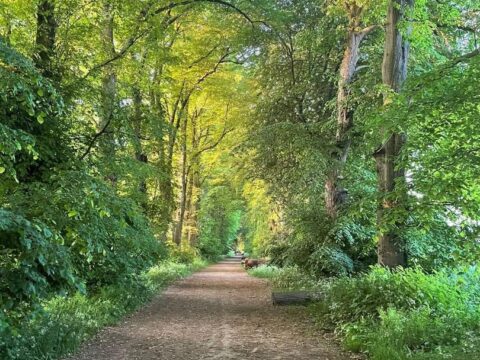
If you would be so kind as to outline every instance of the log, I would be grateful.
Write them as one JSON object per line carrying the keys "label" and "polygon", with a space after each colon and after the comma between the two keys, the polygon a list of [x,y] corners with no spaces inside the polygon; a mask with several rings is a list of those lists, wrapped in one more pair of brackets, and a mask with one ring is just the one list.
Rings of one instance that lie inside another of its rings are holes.
{"label": "log", "polygon": [[316,297],[314,293],[303,291],[297,291],[295,292],[272,292],[272,301],[273,305],[283,306],[288,305],[306,305],[315,299]]}

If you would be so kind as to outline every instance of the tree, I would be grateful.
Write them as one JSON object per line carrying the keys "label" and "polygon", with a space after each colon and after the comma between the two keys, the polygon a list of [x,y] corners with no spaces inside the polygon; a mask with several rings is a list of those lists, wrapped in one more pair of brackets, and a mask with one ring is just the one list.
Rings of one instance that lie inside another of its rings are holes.
{"label": "tree", "polygon": [[[406,140],[406,134],[394,132],[383,135],[387,139],[374,153],[377,166],[379,193],[379,206],[377,215],[379,231],[378,240],[378,263],[388,267],[407,266],[405,241],[401,233],[401,228],[405,223],[406,199],[405,188],[405,170],[399,167],[399,157]],[[383,82],[390,90],[383,101],[387,104],[391,101],[391,96],[401,90],[407,76],[407,70],[409,55],[409,47],[408,32],[402,32],[400,25],[404,21],[408,21],[407,14],[413,8],[413,0],[396,0],[390,1],[388,7],[382,75]],[[393,213],[395,217],[401,215],[393,221],[389,215]]]}
{"label": "tree", "polygon": [[325,182],[325,201],[326,213],[334,220],[337,216],[338,208],[345,202],[347,194],[347,190],[341,187],[339,183],[341,177],[342,169],[345,165],[351,143],[351,138],[350,134],[353,126],[354,109],[350,99],[350,91],[349,87],[355,76],[357,69],[357,65],[360,58],[360,48],[363,41],[377,26],[376,24],[370,25],[364,24],[364,20],[365,12],[375,12],[375,4],[363,4],[363,2],[351,1],[345,1],[338,5],[343,7],[348,21],[344,51],[339,70],[336,104],[336,130],[335,139],[331,153],[331,166]]}

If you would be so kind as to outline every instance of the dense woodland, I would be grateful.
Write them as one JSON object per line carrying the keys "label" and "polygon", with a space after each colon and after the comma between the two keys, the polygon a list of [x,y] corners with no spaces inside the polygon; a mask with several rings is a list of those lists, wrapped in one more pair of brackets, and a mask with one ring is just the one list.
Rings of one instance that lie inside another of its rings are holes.
{"label": "dense woodland", "polygon": [[480,202],[480,5],[477,0],[196,0],[2,0],[0,12],[0,359],[54,359],[74,350],[85,339],[143,303],[165,284],[235,249],[269,259],[271,265],[256,270],[282,288],[320,288],[324,299],[309,308],[320,327],[334,330],[347,349],[366,353],[371,359],[477,359],[480,355],[480,248],[479,236]]}

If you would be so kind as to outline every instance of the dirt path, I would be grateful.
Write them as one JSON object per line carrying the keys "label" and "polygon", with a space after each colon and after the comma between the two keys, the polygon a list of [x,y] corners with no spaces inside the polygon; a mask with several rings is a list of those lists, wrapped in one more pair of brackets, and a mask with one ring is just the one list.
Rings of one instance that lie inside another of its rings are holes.
{"label": "dirt path", "polygon": [[270,291],[266,281],[251,277],[243,270],[238,260],[230,259],[213,265],[170,287],[147,306],[118,325],[104,330],[81,350],[72,360],[138,359],[142,360],[165,359],[172,360],[225,359],[300,360],[307,359],[332,360],[349,359],[341,353],[336,346],[315,332],[305,319],[304,310],[297,308],[273,307],[270,302]]}

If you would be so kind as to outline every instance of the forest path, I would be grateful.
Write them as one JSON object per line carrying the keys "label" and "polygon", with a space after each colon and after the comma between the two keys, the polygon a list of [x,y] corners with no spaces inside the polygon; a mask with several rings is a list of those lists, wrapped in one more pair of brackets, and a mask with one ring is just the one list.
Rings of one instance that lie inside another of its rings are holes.
{"label": "forest path", "polygon": [[305,359],[332,360],[349,359],[334,344],[315,331],[307,319],[304,309],[296,307],[275,307],[271,305],[270,289],[266,281],[249,276],[241,266],[239,259],[231,258],[211,266],[183,280],[177,282],[157,297],[149,304],[116,326],[105,329],[90,342],[84,345],[78,354],[70,359],[75,360],[137,359],[142,360],[164,359],[173,360],[224,359],[301,360]]}

